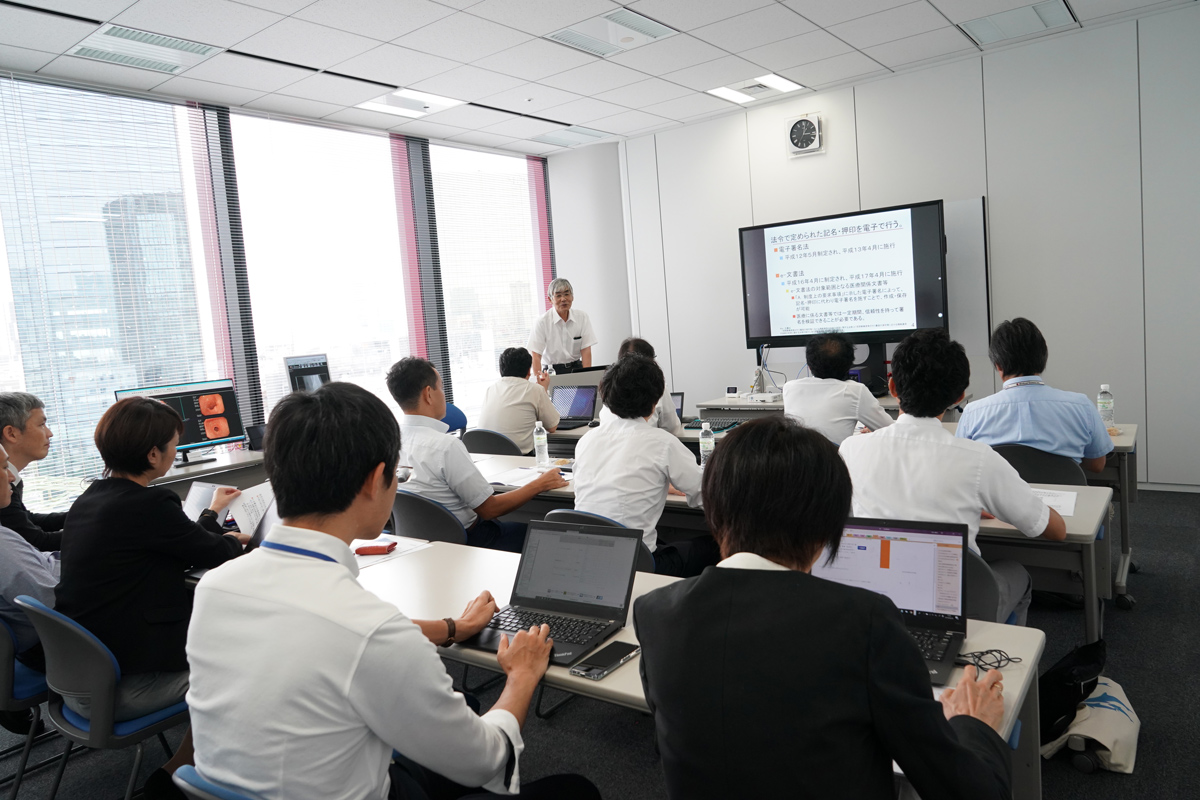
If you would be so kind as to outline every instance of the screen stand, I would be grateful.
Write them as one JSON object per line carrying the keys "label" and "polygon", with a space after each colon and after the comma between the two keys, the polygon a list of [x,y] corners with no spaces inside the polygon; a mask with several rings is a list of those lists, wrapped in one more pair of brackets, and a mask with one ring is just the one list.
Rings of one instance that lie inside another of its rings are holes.
{"label": "screen stand", "polygon": [[217,462],[217,458],[215,457],[201,459],[189,460],[189,455],[187,451],[180,454],[180,460],[173,465],[173,468],[177,469],[207,463]]}
{"label": "screen stand", "polygon": [[866,360],[854,366],[863,366],[867,367],[870,377],[867,385],[873,396],[882,397],[888,394],[886,344],[882,343],[873,343],[868,345],[869,351]]}

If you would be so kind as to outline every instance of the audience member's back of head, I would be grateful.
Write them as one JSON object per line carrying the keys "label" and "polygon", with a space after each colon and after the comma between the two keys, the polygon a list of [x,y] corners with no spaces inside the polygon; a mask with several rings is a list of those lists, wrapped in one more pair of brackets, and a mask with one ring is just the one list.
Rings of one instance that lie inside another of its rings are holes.
{"label": "audience member's back of head", "polygon": [[503,351],[499,359],[499,370],[502,377],[526,378],[529,374],[532,366],[532,355],[523,347],[510,347]]}
{"label": "audience member's back of head", "polygon": [[989,345],[989,356],[993,364],[999,368],[1003,375],[1012,376],[1040,375],[1045,369],[1048,359],[1048,346],[1042,334],[1035,324],[1026,318],[1019,317],[999,323],[991,337]]}
{"label": "audience member's back of head", "polygon": [[849,472],[836,447],[825,436],[785,415],[772,415],[741,424],[723,438],[705,468],[703,480],[703,503],[708,522],[725,558],[737,552],[750,552],[792,568],[807,568],[827,545],[835,555],[850,511],[853,491]]}
{"label": "audience member's back of head", "polygon": [[379,398],[357,385],[332,381],[313,392],[295,392],[284,397],[271,412],[264,442],[264,466],[272,487],[280,517],[287,518],[316,514],[329,515],[345,511],[362,488],[367,476],[382,463],[384,482],[394,479],[401,444],[400,431],[394,415]]}
{"label": "audience member's back of head", "polygon": [[904,413],[919,417],[936,417],[961,398],[970,382],[970,365],[963,346],[950,338],[944,329],[919,330],[905,338],[897,347],[892,358],[892,375],[900,407]]}
{"label": "audience member's back of head", "polygon": [[806,346],[806,362],[813,377],[843,380],[847,379],[854,362],[854,345],[845,335],[836,333],[816,335],[810,338]]}
{"label": "audience member's back of head", "polygon": [[651,359],[656,358],[656,353],[653,347],[647,340],[637,337],[629,337],[622,341],[618,348],[617,357],[619,359],[631,354],[639,355]]}
{"label": "audience member's back of head", "polygon": [[652,414],[658,401],[662,398],[665,386],[665,380],[661,369],[654,360],[638,354],[631,354],[619,359],[607,369],[599,385],[599,391],[605,405],[618,417],[628,419],[644,418]]}
{"label": "audience member's back of head", "polygon": [[386,376],[386,384],[391,394],[401,408],[406,411],[416,408],[425,388],[437,386],[438,374],[432,363],[425,359],[417,357],[407,357],[392,365]]}
{"label": "audience member's back of head", "polygon": [[155,448],[165,452],[176,434],[182,434],[184,429],[183,420],[175,409],[157,400],[143,397],[129,397],[117,402],[103,413],[94,430],[94,442],[105,465],[104,474],[139,475],[152,468],[147,455]]}

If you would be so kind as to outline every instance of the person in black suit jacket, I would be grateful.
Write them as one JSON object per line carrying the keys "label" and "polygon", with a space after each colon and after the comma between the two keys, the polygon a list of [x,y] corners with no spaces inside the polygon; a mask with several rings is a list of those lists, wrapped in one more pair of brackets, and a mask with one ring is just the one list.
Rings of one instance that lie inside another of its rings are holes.
{"label": "person in black suit jacket", "polygon": [[894,603],[880,594],[815,578],[808,571],[827,546],[835,553],[852,503],[850,474],[827,438],[780,414],[741,424],[720,443],[705,470],[703,496],[707,518],[725,560],[694,578],[678,581],[639,598],[633,606],[645,695],[653,715],[670,798],[793,797],[891,800],[894,796],[893,759],[923,800],[1009,798],[1011,765],[1008,746],[997,733],[1003,714],[1001,673],[994,669],[979,681],[972,666],[959,684],[935,700],[923,658],[903,626]]}
{"label": "person in black suit jacket", "polygon": [[[195,522],[185,516],[180,498],[169,488],[148,485],[171,469],[184,422],[173,408],[156,400],[132,396],[109,407],[96,426],[95,443],[105,464],[105,478],[96,481],[75,501],[67,515],[61,553],[61,576],[56,591],[56,609],[84,626],[112,651],[123,674],[116,688],[116,721],[133,719],[182,701],[188,687],[185,644],[192,605],[192,590],[185,584],[186,572],[193,567],[215,567],[239,555],[250,535],[225,533],[217,517],[240,492],[235,489],[218,489],[211,504]],[[192,759],[190,732],[172,760],[147,783],[148,795],[172,794],[170,772]],[[87,717],[89,708],[77,698],[66,698],[67,706]]]}
{"label": "person in black suit jacket", "polygon": [[11,504],[0,510],[0,524],[16,532],[40,551],[51,552],[60,550],[65,513],[38,514],[29,512],[23,502],[24,483],[19,473],[31,463],[43,459],[48,455],[52,432],[48,426],[44,405],[38,397],[24,392],[2,392],[0,396],[0,443],[9,454],[10,476],[13,488]]}

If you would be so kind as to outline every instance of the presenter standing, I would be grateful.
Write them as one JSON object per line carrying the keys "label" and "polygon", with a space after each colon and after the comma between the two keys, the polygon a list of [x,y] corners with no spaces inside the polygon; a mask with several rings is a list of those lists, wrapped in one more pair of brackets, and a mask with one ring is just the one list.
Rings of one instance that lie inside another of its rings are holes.
{"label": "presenter standing", "polygon": [[551,282],[546,293],[553,306],[536,321],[528,345],[533,360],[532,371],[535,376],[540,374],[544,364],[552,365],[556,373],[562,374],[588,368],[592,365],[591,347],[597,342],[588,316],[585,312],[573,309],[573,291],[570,282],[559,277]]}

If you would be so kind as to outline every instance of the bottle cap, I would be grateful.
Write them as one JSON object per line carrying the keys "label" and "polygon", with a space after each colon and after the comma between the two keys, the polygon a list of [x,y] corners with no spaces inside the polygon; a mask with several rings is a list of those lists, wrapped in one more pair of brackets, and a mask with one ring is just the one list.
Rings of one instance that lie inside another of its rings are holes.
{"label": "bottle cap", "polygon": [[702,422],[702,429],[706,431],[710,431],[710,423],[706,422]]}
{"label": "bottle cap", "polygon": [[542,426],[542,424],[543,424],[541,420],[537,420],[535,424],[537,426]]}
{"label": "bottle cap", "polygon": [[1108,384],[1102,384],[1100,388],[1102,392],[1109,392],[1110,390],[1110,385]]}

